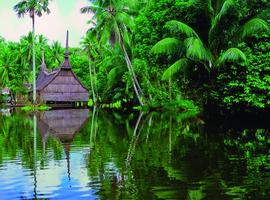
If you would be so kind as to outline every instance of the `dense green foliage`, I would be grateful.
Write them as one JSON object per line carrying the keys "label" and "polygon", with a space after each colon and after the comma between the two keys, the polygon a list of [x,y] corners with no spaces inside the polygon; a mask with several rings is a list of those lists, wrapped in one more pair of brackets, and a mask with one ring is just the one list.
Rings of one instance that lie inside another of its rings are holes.
{"label": "dense green foliage", "polygon": [[[89,6],[82,8],[81,12],[85,14],[94,13],[94,18],[87,23],[94,25],[88,31],[81,43],[81,48],[71,49],[71,64],[78,77],[88,88],[93,103],[109,103],[118,102],[122,105],[129,103],[142,105],[146,104],[152,107],[181,107],[181,105],[192,105],[192,101],[202,106],[213,103],[217,108],[233,109],[242,107],[259,109],[269,107],[269,41],[269,17],[270,2],[263,0],[241,0],[208,1],[198,0],[194,1],[180,0],[157,0],[145,1],[141,0],[121,1],[96,0],[89,2]],[[1,48],[0,55],[0,67],[1,85],[12,89],[14,93],[24,91],[23,84],[31,81],[30,71],[29,67],[31,63],[31,35],[22,37],[19,43],[0,41]],[[37,45],[37,64],[41,62],[40,46],[45,48],[47,65],[51,69],[59,66],[62,61],[63,50],[58,41],[48,46],[47,39],[42,36],[36,37]]]}
{"label": "dense green foliage", "polygon": [[253,108],[251,109],[262,108],[269,108],[270,104],[270,89],[269,85],[270,81],[269,77],[270,65],[270,44],[269,35],[265,35],[259,38],[254,38],[250,42],[241,44],[247,57],[247,63],[240,65],[231,65],[229,70],[223,70],[217,78],[216,81],[217,85],[212,88],[210,96],[215,103],[217,103],[222,107],[232,109]]}

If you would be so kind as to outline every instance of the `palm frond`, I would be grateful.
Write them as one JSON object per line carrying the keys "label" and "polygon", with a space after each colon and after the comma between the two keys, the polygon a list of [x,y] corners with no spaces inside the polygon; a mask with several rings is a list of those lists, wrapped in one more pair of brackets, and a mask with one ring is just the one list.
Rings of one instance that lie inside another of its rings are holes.
{"label": "palm frond", "polygon": [[133,30],[133,29],[135,25],[132,17],[131,16],[124,12],[118,12],[115,17],[116,17],[116,19],[119,24],[123,24],[129,28],[129,29]]}
{"label": "palm frond", "polygon": [[91,6],[86,6],[81,8],[80,11],[80,12],[84,14],[87,13],[94,13],[98,11],[103,11],[105,10],[101,7],[93,5],[89,5]]}
{"label": "palm frond", "polygon": [[164,72],[162,76],[162,80],[168,80],[178,72],[185,69],[188,65],[188,59],[184,58],[182,58],[176,62],[167,69]]}
{"label": "palm frond", "polygon": [[99,36],[99,40],[101,44],[107,44],[109,41],[111,34],[112,30],[109,29],[109,27],[103,27],[103,31],[102,29],[99,34],[100,34]]}
{"label": "palm frond", "polygon": [[225,0],[219,12],[216,16],[214,20],[214,25],[218,25],[217,24],[221,19],[221,18],[227,14],[230,8],[234,6],[236,2],[234,1],[236,0]]}
{"label": "palm frond", "polygon": [[26,15],[28,11],[27,8],[27,1],[23,0],[25,1],[21,1],[13,7],[14,11],[16,12],[19,18],[24,17],[25,13]]}
{"label": "palm frond", "polygon": [[198,37],[197,33],[189,26],[186,24],[182,22],[175,20],[170,20],[172,21],[167,22],[164,27],[169,29],[171,31],[175,33],[176,32],[185,34],[187,37],[191,37],[194,36]]}
{"label": "palm frond", "polygon": [[246,57],[245,55],[240,49],[236,48],[230,48],[224,52],[217,60],[215,64],[216,67],[223,65],[226,62],[235,62],[246,61]]}
{"label": "palm frond", "polygon": [[111,69],[107,76],[108,80],[108,87],[112,87],[118,80],[119,82],[119,78],[122,74],[123,76],[123,74],[125,70],[123,69],[126,69],[122,66],[117,66],[119,67],[113,67],[115,68]]}
{"label": "palm frond", "polygon": [[269,22],[270,20],[270,8],[266,8],[268,9],[264,10],[255,17],[257,17],[265,20]]}
{"label": "palm frond", "polygon": [[202,42],[199,38],[191,37],[189,38],[188,38],[184,41],[186,48],[186,56],[191,59],[207,61],[211,61],[211,55],[210,51],[206,48],[205,48],[203,43]]}
{"label": "palm frond", "polygon": [[268,31],[270,30],[269,27],[268,23],[264,20],[259,18],[254,18],[245,23],[241,29],[242,29],[242,38],[252,35],[261,31]]}
{"label": "palm frond", "polygon": [[172,54],[178,52],[182,45],[182,41],[181,43],[178,39],[172,38],[165,38],[157,43],[152,47],[151,52],[155,54]]}
{"label": "palm frond", "polygon": [[213,41],[215,36],[214,37],[214,32],[220,21],[222,17],[226,15],[231,7],[236,3],[235,0],[225,0],[220,10],[216,16],[214,18],[212,22],[211,27],[209,33],[209,40],[211,44],[211,41]]}

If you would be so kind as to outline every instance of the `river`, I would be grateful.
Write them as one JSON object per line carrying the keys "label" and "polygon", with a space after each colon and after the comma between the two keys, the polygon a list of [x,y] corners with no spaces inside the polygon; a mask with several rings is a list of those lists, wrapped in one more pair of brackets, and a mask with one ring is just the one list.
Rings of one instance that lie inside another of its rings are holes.
{"label": "river", "polygon": [[0,114],[0,200],[19,199],[148,199],[270,199],[270,156],[269,152],[270,136],[269,131],[264,128],[221,128],[213,127],[200,116],[195,116],[191,113],[146,113],[137,111],[132,113],[103,110],[94,108],[93,110],[77,109],[54,110],[35,113],[30,113],[17,110],[13,111],[3,110]]}

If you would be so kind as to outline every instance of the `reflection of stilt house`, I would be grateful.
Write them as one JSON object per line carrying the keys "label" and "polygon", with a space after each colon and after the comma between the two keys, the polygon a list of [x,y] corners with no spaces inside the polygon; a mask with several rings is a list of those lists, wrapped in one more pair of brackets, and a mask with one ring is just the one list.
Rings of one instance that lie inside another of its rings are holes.
{"label": "reflection of stilt house", "polygon": [[42,63],[39,75],[36,82],[37,93],[39,100],[45,102],[46,104],[67,105],[75,105],[76,102],[83,102],[86,106],[89,98],[89,95],[87,90],[78,79],[72,70],[69,59],[68,44],[68,32],[67,34],[66,49],[64,63],[58,68],[51,72],[49,72],[46,66],[44,58],[44,54],[43,53]]}
{"label": "reflection of stilt house", "polygon": [[45,147],[48,136],[50,135],[60,140],[64,147],[65,155],[66,153],[67,167],[67,174],[70,181],[70,145],[72,142],[76,134],[82,127],[87,120],[88,119],[89,111],[88,109],[66,109],[64,110],[56,110],[46,111],[40,115],[38,122],[38,126],[41,134],[43,146],[43,148],[44,152],[46,147]]}
{"label": "reflection of stilt house", "polygon": [[89,110],[87,109],[66,109],[62,110],[52,110],[43,112],[39,118],[38,124],[41,134],[43,140],[47,138],[50,134],[57,138],[63,143],[73,142],[72,141],[75,135],[81,128],[88,118]]}

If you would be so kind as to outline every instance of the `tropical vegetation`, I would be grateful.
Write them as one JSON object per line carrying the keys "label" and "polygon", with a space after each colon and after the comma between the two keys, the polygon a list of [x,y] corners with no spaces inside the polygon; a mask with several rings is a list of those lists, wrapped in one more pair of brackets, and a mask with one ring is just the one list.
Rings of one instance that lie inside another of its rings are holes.
{"label": "tropical vegetation", "polygon": [[[153,0],[149,1],[139,0],[126,1],[114,0],[96,0],[89,2],[88,6],[81,8],[81,13],[89,16],[89,28],[82,39],[79,47],[71,48],[71,64],[74,71],[81,81],[88,88],[91,99],[89,105],[110,104],[118,102],[120,106],[135,105],[146,105],[155,109],[166,108],[194,107],[196,105],[202,108],[212,106],[218,109],[240,110],[244,107],[255,111],[270,108],[269,87],[269,37],[270,33],[269,22],[270,18],[269,13],[270,6],[269,2],[262,0],[219,0],[215,1],[189,0]],[[41,35],[35,35],[34,30],[21,38],[20,42],[11,42],[0,38],[0,65],[1,87],[10,87],[17,98],[27,93],[26,83],[34,82],[39,70],[35,70],[35,59],[39,65],[41,61],[41,48],[45,49],[46,62],[50,70],[60,65],[63,59],[63,49],[57,40],[50,44],[48,39]],[[34,25],[34,15],[40,16],[45,12],[49,12],[49,1],[29,1],[20,1],[14,8],[19,17],[29,13]],[[29,69],[32,63],[34,69]],[[93,14],[92,19],[89,13]]]}

